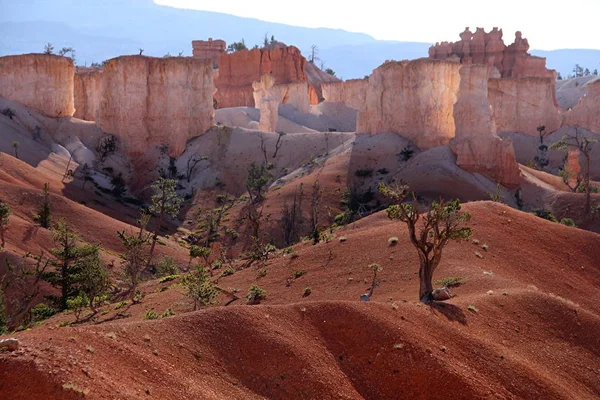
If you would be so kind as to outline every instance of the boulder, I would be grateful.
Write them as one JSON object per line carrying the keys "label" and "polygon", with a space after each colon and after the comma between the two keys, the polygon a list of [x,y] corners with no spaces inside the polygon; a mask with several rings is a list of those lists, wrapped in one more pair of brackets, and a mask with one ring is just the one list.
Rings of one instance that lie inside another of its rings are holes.
{"label": "boulder", "polygon": [[73,94],[75,69],[72,59],[55,55],[35,54],[0,57],[0,97],[20,103],[48,117],[56,118],[73,116],[75,111]]}
{"label": "boulder", "polygon": [[441,287],[443,288],[436,289],[432,291],[431,296],[432,300],[437,301],[445,301],[451,299],[453,296],[449,289],[446,287]]}
{"label": "boulder", "polygon": [[0,349],[5,349],[12,352],[18,350],[20,346],[20,342],[18,339],[14,338],[10,338],[8,339],[4,339],[0,340]]}

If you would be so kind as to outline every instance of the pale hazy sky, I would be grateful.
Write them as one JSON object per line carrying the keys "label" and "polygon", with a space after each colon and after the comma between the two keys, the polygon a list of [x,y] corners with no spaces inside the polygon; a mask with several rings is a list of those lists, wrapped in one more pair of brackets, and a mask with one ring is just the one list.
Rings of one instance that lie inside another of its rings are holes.
{"label": "pale hazy sky", "polygon": [[219,12],[297,26],[339,28],[356,32],[363,32],[382,40],[418,41],[422,42],[453,41],[458,39],[458,35],[468,25],[473,32],[479,25],[488,31],[495,26],[503,29],[505,43],[512,43],[515,31],[521,30],[532,48],[546,50],[562,48],[583,48],[600,49],[600,36],[597,31],[600,24],[600,0],[576,0],[559,2],[534,0],[505,0],[492,2],[479,0],[395,0],[344,1],[334,0],[303,0],[295,2],[287,0],[154,0],[157,4]]}

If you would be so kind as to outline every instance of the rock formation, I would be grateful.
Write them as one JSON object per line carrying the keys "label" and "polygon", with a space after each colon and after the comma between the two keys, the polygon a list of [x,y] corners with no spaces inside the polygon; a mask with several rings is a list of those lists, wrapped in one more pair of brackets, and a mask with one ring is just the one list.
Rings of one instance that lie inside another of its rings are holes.
{"label": "rock formation", "polygon": [[596,80],[588,85],[588,91],[586,95],[582,97],[574,108],[564,113],[564,118],[563,125],[578,126],[600,134],[600,80]]}
{"label": "rock formation", "polygon": [[516,32],[514,43],[506,47],[502,39],[503,31],[495,28],[487,34],[482,28],[478,28],[473,35],[467,26],[464,32],[460,34],[461,40],[454,43],[443,42],[429,48],[429,58],[442,60],[455,57],[465,64],[472,63],[483,63],[495,66],[503,78],[544,77],[555,78],[554,71],[546,69],[545,58],[538,57],[528,54],[529,46],[527,39],[523,38],[521,32]]}
{"label": "rock formation", "polygon": [[212,60],[177,57],[167,58],[155,58],[143,56],[123,56],[108,61],[103,69],[102,90],[102,98],[96,122],[104,132],[115,134],[120,140],[131,159],[142,158],[153,147],[166,145],[170,156],[174,157],[183,153],[187,140],[202,134],[214,124],[213,96],[215,91],[214,86]]}
{"label": "rock formation", "polygon": [[98,69],[77,67],[74,79],[74,93],[75,113],[73,117],[88,121],[95,121],[97,112],[100,106],[102,86],[102,71]]}
{"label": "rock formation", "polygon": [[326,102],[338,102],[343,103],[349,107],[359,111],[363,108],[365,101],[368,84],[368,79],[355,79],[351,80],[327,83],[322,83],[323,97]]}
{"label": "rock formation", "polygon": [[323,89],[323,85],[327,83],[340,82],[342,80],[318,68],[314,63],[308,62],[305,65],[305,71],[309,85],[309,99],[311,105],[316,105],[320,102],[324,100]]}
{"label": "rock formation", "polygon": [[498,72],[494,66],[483,64],[462,65],[460,72],[460,87],[457,102],[454,106],[454,119],[456,126],[456,136],[451,141],[451,148],[457,157],[456,163],[460,167],[471,172],[476,172],[488,177],[506,187],[513,188],[519,185],[520,174],[511,139],[503,140],[496,135],[496,127],[491,106],[488,97],[488,83],[490,75]]}
{"label": "rock formation", "polygon": [[425,59],[419,59],[414,61],[388,62],[374,70],[368,82],[365,105],[358,116],[357,132],[373,134],[387,132],[397,133],[410,140],[422,150],[441,145],[446,145],[455,134],[454,109],[460,82],[459,71],[462,65],[457,62]]}
{"label": "rock formation", "polygon": [[36,54],[0,57],[0,97],[18,102],[48,117],[55,118],[72,116],[75,112],[73,91],[75,71],[73,61],[69,58],[52,55]]}
{"label": "rock formation", "polygon": [[298,82],[306,82],[305,66],[306,60],[297,48],[292,46],[279,46],[271,49],[258,49],[238,51],[230,54],[224,53],[219,57],[219,72],[215,82],[217,89],[216,98],[219,108],[245,106],[254,108],[253,82],[259,81],[264,74],[271,74],[279,85]]}
{"label": "rock formation", "polygon": [[523,133],[538,136],[537,127],[544,125],[549,133],[561,127],[561,120],[558,107],[555,98],[555,78],[540,78],[530,77],[528,78],[491,78],[488,83],[489,92],[488,96],[491,104],[498,133]]}
{"label": "rock formation", "polygon": [[256,106],[260,111],[260,115],[259,130],[267,132],[275,132],[277,124],[279,106],[281,103],[273,89],[275,82],[273,76],[269,74],[266,74],[262,76],[260,81],[256,81],[253,85],[254,93],[254,99]]}
{"label": "rock formation", "polygon": [[226,42],[223,40],[214,40],[210,37],[208,41],[198,40],[192,41],[192,47],[193,49],[192,53],[194,58],[205,59],[211,59],[213,62],[213,67],[218,68],[219,64],[219,60],[220,56],[226,52]]}

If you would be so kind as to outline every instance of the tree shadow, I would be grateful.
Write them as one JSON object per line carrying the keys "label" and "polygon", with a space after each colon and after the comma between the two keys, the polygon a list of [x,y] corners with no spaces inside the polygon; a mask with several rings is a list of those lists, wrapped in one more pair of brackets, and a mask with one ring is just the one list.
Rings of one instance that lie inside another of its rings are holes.
{"label": "tree shadow", "polygon": [[448,303],[431,301],[429,304],[431,311],[434,313],[438,312],[443,315],[449,320],[458,322],[463,325],[468,325],[466,316],[464,312],[460,308],[455,305]]}
{"label": "tree shadow", "polygon": [[26,230],[23,238],[23,242],[27,243],[28,242],[33,238],[37,237],[37,234],[39,227],[38,225],[32,225]]}

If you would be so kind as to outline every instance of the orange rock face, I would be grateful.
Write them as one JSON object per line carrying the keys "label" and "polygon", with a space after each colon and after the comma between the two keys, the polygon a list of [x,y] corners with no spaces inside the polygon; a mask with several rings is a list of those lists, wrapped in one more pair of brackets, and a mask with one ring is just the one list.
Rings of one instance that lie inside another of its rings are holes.
{"label": "orange rock face", "polygon": [[451,140],[451,148],[457,157],[456,164],[467,171],[480,173],[501,184],[506,187],[513,188],[519,186],[520,174],[511,139],[503,140],[496,135],[496,127],[491,106],[488,97],[488,82],[490,75],[497,71],[494,66],[482,64],[463,65],[460,71],[461,82],[457,102],[454,106],[454,118],[456,126],[456,137]]}
{"label": "orange rock face", "polygon": [[498,133],[522,133],[534,135],[538,135],[537,127],[544,125],[547,131],[553,131],[561,126],[561,120],[558,107],[555,98],[555,80],[551,78],[540,78],[530,77],[528,78],[504,78],[500,79],[492,78],[488,82],[490,102],[494,113],[494,117]]}
{"label": "orange rock face", "polygon": [[373,134],[388,132],[396,133],[410,140],[421,149],[428,149],[436,146],[448,144],[449,140],[455,136],[454,107],[457,97],[460,80],[459,71],[462,65],[456,62],[425,59],[413,60],[415,61],[387,62],[374,70],[368,81],[365,104],[358,115],[357,132]]}
{"label": "orange rock face", "polygon": [[139,56],[123,56],[108,61],[103,69],[102,90],[102,97],[96,122],[103,131],[114,134],[120,138],[125,150],[132,159],[141,158],[152,148],[166,144],[170,156],[178,156],[183,152],[187,141],[206,132],[214,123],[213,95],[215,91],[214,86],[212,61],[184,57],[158,58]]}
{"label": "orange rock face", "polygon": [[368,83],[368,79],[355,79],[353,80],[341,81],[337,82],[325,83],[322,84],[323,96],[326,102],[340,102],[359,111],[364,107]]}
{"label": "orange rock face", "polygon": [[554,71],[546,69],[545,58],[537,57],[528,54],[529,46],[527,39],[523,38],[521,32],[516,32],[514,42],[506,47],[502,38],[503,32],[496,27],[488,33],[479,27],[473,35],[467,26],[464,32],[460,34],[461,40],[453,43],[446,42],[438,43],[430,48],[429,53],[430,58],[443,60],[454,57],[459,59],[461,63],[483,63],[495,66],[503,78],[545,77],[555,78]]}
{"label": "orange rock face", "polygon": [[306,59],[301,54],[298,48],[291,46],[279,46],[271,49],[258,49],[238,51],[230,54],[224,53],[219,57],[219,72],[215,82],[218,91],[215,96],[219,108],[245,106],[254,107],[254,101],[252,83],[260,80],[264,74],[271,74],[278,84],[284,84],[307,81],[305,70]]}
{"label": "orange rock face", "polygon": [[0,97],[19,102],[49,117],[55,118],[72,116],[75,112],[73,92],[75,68],[70,58],[52,55],[36,54],[0,57]]}
{"label": "orange rock face", "polygon": [[596,81],[588,85],[588,93],[580,99],[577,105],[572,109],[564,113],[564,120],[563,125],[579,126],[594,132],[600,133],[600,81]]}
{"label": "orange rock face", "polygon": [[74,79],[74,92],[75,112],[74,117],[88,121],[95,121],[97,112],[100,106],[102,86],[102,74],[101,70],[89,68],[81,68],[77,67]]}
{"label": "orange rock face", "polygon": [[226,52],[226,42],[223,40],[214,40],[210,37],[208,41],[198,40],[192,41],[193,55],[194,58],[205,59],[211,59],[213,62],[213,67],[218,68],[219,63],[219,59],[222,54]]}

